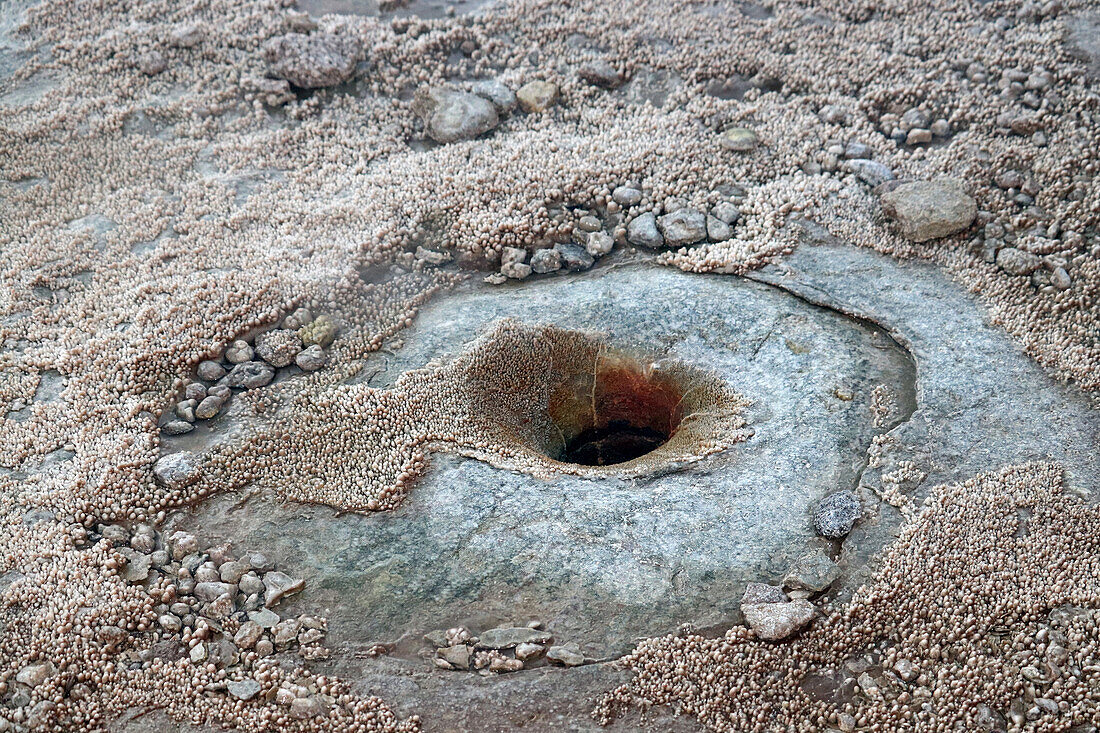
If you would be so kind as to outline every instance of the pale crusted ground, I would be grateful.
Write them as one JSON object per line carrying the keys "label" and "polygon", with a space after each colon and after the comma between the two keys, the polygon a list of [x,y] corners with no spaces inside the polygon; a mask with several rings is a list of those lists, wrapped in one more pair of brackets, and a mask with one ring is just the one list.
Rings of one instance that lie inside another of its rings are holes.
{"label": "pale crusted ground", "polygon": [[[1018,12],[1016,3],[834,2],[769,6],[513,2],[476,17],[409,22],[326,15],[321,28],[361,38],[366,58],[353,82],[272,111],[255,97],[253,80],[265,74],[261,44],[285,30],[285,8],[274,2],[149,3],[96,7],[62,2],[2,10],[7,45],[29,46],[27,53],[2,52],[14,75],[0,84],[0,201],[0,409],[33,402],[20,420],[0,415],[0,486],[6,503],[1,567],[27,576],[6,592],[0,674],[7,681],[35,655],[53,659],[62,672],[35,696],[59,703],[48,719],[63,730],[97,725],[127,705],[172,705],[171,714],[258,728],[274,709],[198,693],[217,673],[195,668],[126,670],[96,638],[108,624],[144,632],[154,600],[118,579],[104,547],[74,549],[86,525],[120,519],[158,519],[166,507],[193,498],[155,486],[150,471],[160,440],[154,421],[198,361],[303,303],[337,314],[345,326],[329,371],[318,374],[306,392],[350,375],[359,359],[411,322],[417,306],[461,272],[425,269],[412,254],[418,243],[452,250],[463,268],[495,270],[502,246],[529,246],[569,234],[574,218],[566,207],[603,207],[615,185],[635,181],[646,192],[639,211],[678,198],[697,206],[717,201],[720,187],[736,183],[747,195],[733,240],[662,255],[666,262],[690,270],[742,271],[782,256],[796,241],[790,222],[803,217],[858,245],[939,262],[988,303],[990,312],[1052,375],[1093,391],[1100,385],[1100,343],[1097,336],[1100,98],[1070,35],[1089,10],[1086,2]],[[1046,653],[1033,635],[1038,609],[1068,602],[1095,607],[1094,511],[1060,494],[1056,469],[1035,466],[976,479],[965,491],[947,487],[889,555],[878,581],[830,626],[779,652],[744,641],[660,640],[642,645],[632,661],[642,674],[620,697],[674,702],[718,729],[762,715],[814,728],[822,709],[793,688],[804,660],[841,655],[876,638],[869,623],[921,630],[888,636],[898,658],[958,640],[968,626],[1009,614],[1019,653]],[[868,186],[833,168],[827,147],[861,141],[902,178],[962,178],[982,209],[978,229],[947,239],[915,245],[897,237]],[[559,83],[562,99],[546,113],[510,116],[484,140],[426,148],[408,100],[419,84],[490,75],[515,87],[537,77]],[[925,673],[932,698],[1006,706],[1020,683],[996,677],[1005,652],[963,647],[975,661],[929,653]],[[1061,258],[1074,284],[1061,291],[1006,274],[982,258],[981,224],[1015,228],[1018,246]],[[881,116],[919,105],[933,119],[946,118],[954,134],[930,147],[899,146],[878,131]],[[924,605],[898,584],[922,558],[947,576],[934,590],[971,608],[974,621],[946,612],[925,620]],[[1036,569],[1009,592],[947,571],[946,555],[970,571],[981,556],[993,571]],[[577,79],[578,64],[604,57],[638,83],[612,94]],[[919,700],[899,713],[871,702],[853,713],[889,727],[907,719],[930,729],[951,727],[951,719],[927,717]],[[997,86],[1006,68],[1050,78],[1032,110]],[[990,544],[1010,536],[1017,503],[1050,518],[1049,537],[1034,530],[1002,553]],[[1096,623],[1084,615],[1066,623],[1081,669],[1095,663]],[[1011,168],[1032,179],[1039,210],[1014,202],[993,180]],[[733,153],[717,143],[729,123],[754,127],[762,144],[749,153]],[[349,703],[345,714],[368,727],[396,726],[377,699]],[[1098,714],[1082,687],[1059,686],[1054,697],[1085,720]],[[741,100],[719,98],[706,91],[734,77],[752,81]],[[790,706],[762,706],[741,691],[769,684]],[[407,413],[381,417],[390,440],[410,440]],[[43,458],[65,445],[76,455],[46,473],[36,470]],[[167,68],[151,77],[137,67],[151,50],[163,55]],[[56,399],[34,401],[40,380],[65,380]],[[1007,596],[1019,602],[995,613],[972,600]],[[280,488],[299,498],[341,499],[300,485]],[[846,125],[822,121],[826,103],[848,110]],[[253,413],[276,403],[275,390],[247,399]],[[187,47],[172,36],[198,23],[200,41]],[[996,122],[1004,113],[1028,116],[1013,134]],[[297,461],[312,459],[317,446],[287,446]],[[83,701],[65,694],[76,678],[90,687]],[[372,485],[380,506],[400,486]],[[30,509],[53,512],[55,519],[23,521]],[[355,449],[364,464],[383,455],[366,446]],[[774,667],[789,676],[763,682]],[[391,262],[408,271],[390,278]],[[152,642],[135,632],[135,648]]]}

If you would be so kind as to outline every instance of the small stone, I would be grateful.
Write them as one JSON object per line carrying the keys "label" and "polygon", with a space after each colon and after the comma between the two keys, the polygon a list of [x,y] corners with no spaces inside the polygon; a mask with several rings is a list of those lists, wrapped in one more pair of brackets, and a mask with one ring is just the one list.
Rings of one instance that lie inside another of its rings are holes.
{"label": "small stone", "polygon": [[496,109],[498,114],[506,114],[511,112],[517,104],[516,94],[501,81],[494,79],[492,80],[482,80],[474,83],[470,89],[473,93],[490,101]]}
{"label": "small stone", "polygon": [[152,561],[149,555],[138,552],[133,552],[121,573],[124,580],[133,583],[141,582],[147,579],[149,571]]}
{"label": "small stone", "polygon": [[826,589],[839,578],[840,572],[839,568],[822,547],[814,547],[801,555],[792,565],[784,577],[783,581],[784,587],[820,592]]}
{"label": "small stone", "polygon": [[464,644],[452,646],[439,649],[438,654],[441,658],[445,659],[453,668],[462,670],[469,669],[470,665],[470,647]]}
{"label": "small stone", "polygon": [[200,643],[190,649],[189,655],[191,662],[197,664],[206,660],[207,656],[206,644]]}
{"label": "small stone", "polygon": [[220,582],[221,579],[216,566],[213,562],[208,561],[202,564],[194,573],[194,578],[198,583],[207,582]]}
{"label": "small stone", "polygon": [[568,644],[563,646],[551,646],[546,655],[547,659],[558,664],[568,667],[575,667],[584,664],[585,658],[576,645],[572,644]]}
{"label": "small stone", "polygon": [[500,273],[508,278],[520,280],[525,279],[531,275],[532,269],[530,265],[520,262],[510,262],[501,266]]}
{"label": "small stone", "polygon": [[740,212],[737,206],[730,202],[726,201],[722,201],[714,206],[711,213],[714,217],[727,224],[731,225],[738,220],[740,216]]}
{"label": "small stone", "polygon": [[277,613],[267,608],[263,608],[256,611],[248,612],[248,618],[252,621],[259,625],[261,628],[268,629],[275,627],[281,620]]}
{"label": "small stone", "polygon": [[598,232],[592,232],[588,237],[585,246],[586,251],[593,257],[601,257],[611,252],[614,246],[614,240],[612,236],[605,232],[600,231]]}
{"label": "small stone", "polygon": [[204,360],[198,364],[197,371],[199,378],[208,381],[215,381],[225,376],[226,370],[219,362],[211,360]]}
{"label": "small stone", "polygon": [[154,464],[153,473],[157,481],[169,489],[181,489],[194,483],[202,476],[202,462],[200,456],[190,451],[181,451],[163,456]]}
{"label": "small stone", "polygon": [[156,567],[163,567],[168,565],[171,561],[171,557],[169,552],[163,549],[152,552],[150,556],[153,564]]}
{"label": "small stone", "polygon": [[137,59],[137,67],[145,74],[151,76],[156,75],[164,71],[167,67],[167,62],[163,55],[158,51],[154,50],[141,54]]}
{"label": "small stone", "polygon": [[254,621],[248,620],[241,624],[233,638],[234,643],[239,647],[243,649],[252,649],[262,636],[264,628]]}
{"label": "small stone", "polygon": [[908,682],[916,678],[917,674],[917,670],[912,662],[903,658],[897,660],[893,667],[894,672],[903,680]]}
{"label": "small stone", "polygon": [[208,396],[200,402],[194,413],[196,418],[205,420],[215,417],[220,411],[226,401],[215,396]]}
{"label": "small stone", "polygon": [[519,104],[526,113],[537,113],[542,112],[554,104],[558,96],[558,89],[557,85],[546,81],[536,80],[523,85],[516,93]]}
{"label": "small stone", "polygon": [[882,196],[882,207],[884,212],[899,223],[902,235],[912,241],[921,242],[951,235],[968,228],[977,216],[977,205],[973,198],[966,194],[961,183],[953,179],[941,179],[933,181],[917,181],[904,183]]}
{"label": "small stone", "polygon": [[1072,281],[1066,269],[1062,267],[1057,267],[1052,272],[1050,276],[1050,284],[1058,290],[1068,290],[1072,285]]}
{"label": "small stone", "polygon": [[814,512],[814,524],[818,534],[831,539],[840,539],[847,535],[851,530],[855,522],[862,515],[862,507],[859,500],[851,490],[841,490],[829,495],[820,502]]}
{"label": "small stone", "polygon": [[587,215],[580,218],[575,225],[575,229],[584,232],[595,232],[601,230],[602,225],[599,219],[592,215]]}
{"label": "small stone", "polygon": [[360,41],[355,37],[325,33],[306,35],[299,33],[290,33],[271,39],[264,45],[263,54],[273,74],[300,88],[317,88],[331,86],[348,80],[354,73],[361,51]]}
{"label": "small stone", "polygon": [[249,361],[235,365],[222,382],[227,386],[237,388],[252,389],[266,386],[274,379],[275,371],[273,366],[262,361]]}
{"label": "small stone", "polygon": [[747,623],[759,638],[771,641],[783,639],[798,631],[813,619],[816,614],[816,608],[807,600],[801,599],[782,603],[741,604],[741,610]]}
{"label": "small stone", "polygon": [[740,152],[746,152],[755,148],[759,142],[759,138],[756,132],[751,129],[743,127],[734,127],[726,130],[721,134],[719,142],[721,146],[729,150]]}
{"label": "small stone", "polygon": [[182,622],[180,618],[174,614],[170,613],[168,614],[164,614],[158,617],[158,623],[164,630],[170,633],[178,633],[182,627]]}
{"label": "small stone", "polygon": [[258,551],[248,551],[242,559],[249,564],[252,569],[258,572],[267,572],[275,569],[275,563],[269,557]]}
{"label": "small stone", "polygon": [[178,417],[185,421],[192,422],[195,420],[195,408],[198,404],[196,400],[192,399],[187,399],[176,404],[174,411]]}
{"label": "small stone", "polygon": [[195,597],[201,601],[212,602],[224,595],[235,593],[236,589],[234,585],[222,582],[213,581],[209,582],[200,582],[195,585],[194,592]]}
{"label": "small stone", "polygon": [[558,252],[562,267],[571,271],[581,271],[586,270],[592,267],[594,263],[594,258],[583,248],[577,244],[559,242],[554,245],[554,250]]}
{"label": "small stone", "polygon": [[747,604],[752,605],[771,603],[779,603],[786,602],[788,599],[781,586],[775,586],[767,584],[754,582],[749,582],[740,602],[743,605]]}
{"label": "small stone", "polygon": [[16,681],[33,689],[39,686],[47,679],[58,673],[53,663],[49,661],[28,665],[22,668],[16,675]]}
{"label": "small stone", "polygon": [[536,658],[545,651],[545,647],[539,644],[524,642],[517,645],[515,649],[516,658],[522,661]]}
{"label": "small stone", "polygon": [[911,145],[924,144],[932,142],[932,133],[929,129],[921,128],[910,129],[906,137],[906,144]]}
{"label": "small stone", "polygon": [[255,650],[258,656],[263,657],[267,657],[274,653],[274,645],[270,640],[262,639],[255,645]]}
{"label": "small stone", "polygon": [[301,719],[306,719],[311,718],[319,714],[318,706],[313,698],[308,698],[298,697],[293,700],[290,705],[290,714],[292,718]]}
{"label": "small stone", "polygon": [[246,341],[238,340],[232,343],[225,353],[226,360],[232,364],[240,364],[252,360],[254,356],[253,348]]}
{"label": "small stone", "polygon": [[939,137],[946,137],[950,135],[951,130],[949,122],[944,119],[937,119],[931,126],[931,131],[934,136]]}
{"label": "small stone", "polygon": [[302,341],[296,332],[285,329],[276,329],[266,332],[257,337],[255,350],[258,357],[276,367],[285,367],[292,363],[295,357],[302,349]]}
{"label": "small stone", "polygon": [[206,30],[203,24],[199,23],[193,23],[173,29],[170,35],[170,39],[175,46],[182,48],[192,48],[199,44],[206,34]]}
{"label": "small stone", "polygon": [[194,424],[185,420],[174,420],[165,424],[162,429],[165,434],[172,435],[181,435],[191,432],[194,428]]}
{"label": "small stone", "polygon": [[845,162],[845,168],[865,183],[873,187],[895,179],[895,176],[891,169],[881,162],[862,159],[856,159]]}
{"label": "small stone", "polygon": [[848,124],[850,117],[850,113],[844,108],[837,105],[828,104],[822,107],[818,113],[820,119],[825,122],[831,124],[843,125]]}
{"label": "small stone", "polygon": [[872,149],[866,144],[855,141],[851,141],[844,147],[843,156],[847,159],[869,159],[872,155]]}
{"label": "small stone", "polygon": [[246,572],[240,579],[238,583],[239,590],[247,595],[263,592],[265,589],[261,579],[253,572]]}
{"label": "small stone", "polygon": [[589,83],[607,89],[615,89],[623,84],[623,77],[608,61],[601,59],[582,65],[578,70],[578,77]]}
{"label": "small stone", "polygon": [[321,369],[327,363],[327,357],[321,346],[315,344],[306,348],[297,354],[295,358],[296,365],[304,371],[311,372]]}
{"label": "small stone", "polygon": [[303,579],[294,579],[284,573],[277,571],[264,573],[263,580],[265,587],[265,597],[266,605],[271,606],[275,605],[282,597],[301,591],[305,584]]}
{"label": "small stone", "polygon": [[627,240],[634,245],[651,249],[658,249],[664,247],[664,239],[657,227],[656,216],[650,211],[632,219],[627,228]]}
{"label": "small stone", "polygon": [[514,647],[521,643],[547,644],[552,640],[552,636],[547,632],[525,627],[505,627],[503,628],[489,629],[481,634],[476,645],[477,649],[504,649]]}
{"label": "small stone", "polygon": [[417,260],[431,266],[439,266],[444,264],[452,259],[451,253],[447,251],[439,251],[426,248],[422,246],[417,246],[415,256]]}
{"label": "small stone", "polygon": [[251,699],[257,695],[262,688],[261,684],[254,679],[249,678],[241,681],[229,681],[226,685],[226,689],[231,696],[237,699],[246,701]]}
{"label": "small stone", "polygon": [[218,571],[221,581],[232,584],[237,585],[249,568],[245,563],[238,561],[228,561],[221,564]]}
{"label": "small stone", "polygon": [[433,140],[442,144],[471,140],[495,128],[499,121],[496,107],[490,100],[476,94],[443,87],[432,87],[418,91],[412,109],[424,122],[427,133]]}
{"label": "small stone", "polygon": [[272,630],[273,639],[278,649],[283,649],[296,640],[301,629],[301,625],[299,621],[295,619],[285,619],[274,626]]}
{"label": "small stone", "polygon": [[550,248],[537,250],[532,254],[530,266],[533,272],[537,274],[544,274],[556,271],[561,269],[561,254],[555,249]]}
{"label": "small stone", "polygon": [[198,542],[196,537],[188,532],[178,531],[173,533],[169,540],[172,547],[172,555],[175,560],[180,560],[198,551]]}
{"label": "small stone", "polygon": [[334,321],[328,315],[321,315],[314,319],[312,323],[299,329],[298,334],[304,346],[318,345],[327,349],[334,341],[337,333],[337,327]]}
{"label": "small stone", "polygon": [[207,396],[207,386],[199,382],[192,382],[185,387],[184,396],[186,400],[195,400],[196,404]]}
{"label": "small stone", "polygon": [[996,259],[997,266],[1010,275],[1015,275],[1019,276],[1028,275],[1037,270],[1041,265],[1041,259],[1036,255],[1014,247],[1003,247],[997,252]]}
{"label": "small stone", "polygon": [[706,224],[707,236],[711,241],[720,242],[728,240],[732,235],[732,228],[726,223],[714,216],[708,215],[706,218]]}
{"label": "small stone", "polygon": [[916,128],[924,128],[929,126],[929,119],[926,113],[916,108],[911,108],[904,113],[900,119],[900,123],[903,129],[907,131]]}
{"label": "small stone", "polygon": [[285,318],[282,324],[282,328],[289,330],[296,331],[313,320],[313,316],[307,308],[302,307],[297,309]]}
{"label": "small stone", "polygon": [[617,203],[623,206],[634,206],[641,202],[643,196],[642,191],[632,187],[626,186],[618,186],[612,193],[612,199]]}
{"label": "small stone", "polygon": [[663,236],[666,246],[673,248],[694,244],[706,238],[707,234],[706,218],[703,213],[686,207],[657,218],[657,226]]}

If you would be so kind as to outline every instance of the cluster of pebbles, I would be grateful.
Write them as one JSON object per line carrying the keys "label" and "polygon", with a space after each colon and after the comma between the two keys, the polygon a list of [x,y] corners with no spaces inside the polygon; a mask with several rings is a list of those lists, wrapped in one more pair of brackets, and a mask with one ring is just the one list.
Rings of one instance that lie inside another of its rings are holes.
{"label": "cluster of pebbles", "polygon": [[563,227],[571,239],[532,249],[505,246],[500,255],[500,271],[485,278],[485,282],[499,286],[509,279],[523,280],[533,274],[583,271],[592,267],[597,259],[610,253],[616,245],[629,245],[646,250],[680,249],[706,241],[723,242],[732,237],[733,227],[740,215],[738,206],[744,199],[742,190],[726,186],[709,212],[696,209],[675,198],[660,205],[638,206],[648,198],[636,184],[616,186],[606,206],[593,209],[563,207],[554,213],[555,220],[563,223],[572,216],[571,226]]}
{"label": "cluster of pebbles", "polygon": [[431,631],[423,637],[432,645],[423,653],[437,669],[453,671],[475,671],[483,677],[535,668],[549,664],[565,667],[577,667],[589,661],[575,643],[555,644],[553,635],[544,629],[541,622],[533,621],[524,626],[490,628],[475,636],[465,626]]}
{"label": "cluster of pebbles", "polygon": [[274,380],[278,369],[296,366],[303,372],[315,372],[327,364],[326,350],[335,338],[338,329],[331,317],[324,315],[314,318],[307,308],[299,308],[283,320],[280,327],[257,334],[253,340],[236,339],[224,350],[224,360],[205,360],[199,363],[196,370],[197,379],[183,386],[183,399],[174,404],[171,417],[161,428],[167,435],[179,435],[191,432],[197,420],[211,420],[220,414],[230,399],[233,389],[250,390],[266,386]]}

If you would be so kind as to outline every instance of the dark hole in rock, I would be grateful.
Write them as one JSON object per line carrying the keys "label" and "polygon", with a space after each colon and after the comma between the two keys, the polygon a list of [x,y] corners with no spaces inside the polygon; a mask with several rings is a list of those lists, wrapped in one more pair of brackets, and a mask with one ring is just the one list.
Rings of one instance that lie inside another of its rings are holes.
{"label": "dark hole in rock", "polygon": [[651,428],[634,426],[625,421],[615,419],[605,428],[591,428],[584,431],[566,446],[562,461],[586,465],[610,465],[625,462],[649,453],[667,441],[668,435]]}
{"label": "dark hole in rock", "polygon": [[590,372],[584,369],[582,379],[570,380],[552,395],[549,410],[551,418],[561,432],[563,445],[560,454],[552,457],[563,462],[599,466],[623,463],[647,454],[664,444],[675,432],[683,416],[683,392],[677,381],[665,374],[623,355],[601,350]]}

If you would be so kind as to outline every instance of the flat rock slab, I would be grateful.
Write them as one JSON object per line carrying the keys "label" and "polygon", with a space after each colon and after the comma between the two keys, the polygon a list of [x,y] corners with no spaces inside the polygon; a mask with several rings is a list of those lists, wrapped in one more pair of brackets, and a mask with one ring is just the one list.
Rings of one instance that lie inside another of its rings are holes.
{"label": "flat rock slab", "polygon": [[747,581],[778,581],[814,535],[811,514],[818,500],[840,487],[854,487],[873,435],[870,391],[883,383],[911,404],[913,373],[909,356],[879,329],[766,286],[725,276],[702,277],[650,266],[633,266],[585,276],[546,280],[515,288],[470,288],[439,298],[422,311],[396,357],[373,357],[363,372],[382,387],[403,372],[451,357],[504,317],[603,333],[620,349],[669,356],[715,372],[753,402],[746,416],[756,435],[727,452],[682,469],[637,480],[558,477],[549,481],[494,468],[477,460],[433,454],[430,470],[395,513],[336,516],[327,507],[277,506],[260,498],[228,510],[219,497],[199,507],[199,525],[244,547],[256,546],[288,560],[293,576],[306,578],[309,601],[325,605],[331,642],[357,645],[414,639],[394,652],[414,658],[425,631],[466,624],[476,635],[490,628],[543,620],[557,644],[576,642],[589,658],[608,658],[628,651],[639,637],[671,632],[686,623],[701,627],[725,626],[739,619],[739,601]]}

